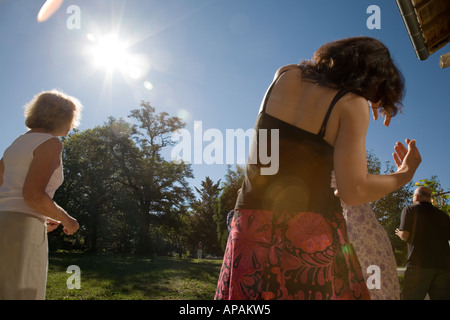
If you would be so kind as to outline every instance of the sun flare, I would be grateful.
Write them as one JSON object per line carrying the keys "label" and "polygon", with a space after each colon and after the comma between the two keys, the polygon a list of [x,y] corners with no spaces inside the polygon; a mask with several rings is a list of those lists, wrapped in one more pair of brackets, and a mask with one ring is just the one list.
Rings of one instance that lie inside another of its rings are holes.
{"label": "sun flare", "polygon": [[93,34],[88,34],[87,37],[92,44],[89,49],[89,52],[92,65],[97,69],[104,69],[109,74],[118,71],[127,76],[133,79],[138,79],[144,76],[146,67],[145,59],[142,56],[130,53],[128,44],[120,39],[117,34],[108,34],[97,39]]}

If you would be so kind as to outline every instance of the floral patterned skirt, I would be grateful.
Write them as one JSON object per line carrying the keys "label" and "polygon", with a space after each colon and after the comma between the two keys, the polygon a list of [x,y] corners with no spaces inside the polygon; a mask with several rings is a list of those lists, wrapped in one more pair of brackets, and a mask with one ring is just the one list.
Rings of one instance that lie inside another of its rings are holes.
{"label": "floral patterned skirt", "polygon": [[318,300],[331,299],[336,300],[371,299],[356,255],[348,240],[344,218],[338,213],[333,221],[326,219],[320,214],[312,212],[283,213],[260,210],[244,210],[240,209],[235,211],[216,291],[215,300],[297,299],[301,300],[310,299]]}

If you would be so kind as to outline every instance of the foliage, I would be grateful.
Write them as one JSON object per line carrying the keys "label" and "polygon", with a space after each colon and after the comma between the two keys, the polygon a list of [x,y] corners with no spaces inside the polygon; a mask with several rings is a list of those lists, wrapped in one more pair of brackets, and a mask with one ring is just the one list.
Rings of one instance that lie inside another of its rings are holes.
{"label": "foliage", "polygon": [[[404,263],[407,251],[405,242],[395,235],[395,230],[400,224],[400,219],[403,208],[411,203],[412,187],[412,183],[409,183],[380,199],[371,203],[371,206],[379,222],[383,226],[392,245],[398,265],[402,265]],[[381,164],[377,157],[372,152],[368,152],[367,158],[368,164],[368,171],[372,174],[381,174]],[[386,162],[385,167],[384,174],[395,172],[396,168],[388,162]]]}
{"label": "foliage", "polygon": [[432,194],[432,204],[440,209],[450,215],[450,191],[444,191],[439,180],[438,181],[437,176],[433,175],[430,179],[423,179],[415,183],[415,186],[422,186],[427,187],[431,190]]}
{"label": "foliage", "polygon": [[217,225],[217,233],[219,244],[223,252],[225,249],[228,237],[228,231],[227,218],[230,211],[234,209],[238,194],[243,182],[245,175],[245,168],[236,164],[234,171],[229,164],[227,167],[227,172],[225,176],[225,180],[222,185],[222,190],[218,200],[217,206],[215,214],[214,219]]}
{"label": "foliage", "polygon": [[[392,245],[398,265],[402,265],[406,261],[407,247],[405,242],[395,235],[395,230],[400,224],[401,215],[403,208],[412,203],[413,190],[414,186],[425,186],[431,189],[433,195],[432,200],[433,204],[450,215],[450,207],[449,202],[450,194],[444,191],[436,175],[428,179],[423,179],[415,183],[411,182],[389,194],[383,198],[372,203],[371,205],[380,223],[386,231]],[[381,164],[376,156],[372,152],[368,152],[367,158],[368,162],[369,173],[380,174],[381,170]],[[384,174],[395,172],[396,168],[388,162],[386,162],[386,168]]]}
{"label": "foliage", "polygon": [[[64,146],[63,158],[65,182],[55,195],[55,200],[78,220],[81,226],[80,230],[71,240],[70,246],[93,251],[134,252],[144,253],[155,252],[166,252],[180,247],[180,239],[166,235],[178,233],[182,227],[182,221],[193,195],[187,181],[193,175],[189,165],[165,160],[161,155],[164,148],[171,145],[171,133],[183,127],[183,123],[177,117],[171,117],[166,113],[159,113],[148,103],[142,101],[140,109],[132,110],[130,117],[138,121],[136,125],[122,120],[118,120],[112,117],[102,126],[80,132],[76,132],[63,140]],[[61,231],[52,233],[50,238],[52,250],[61,247],[65,238]]]}
{"label": "foliage", "polygon": [[217,228],[214,219],[214,215],[216,211],[219,194],[221,190],[220,185],[220,180],[215,183],[207,176],[204,181],[201,182],[201,188],[196,190],[199,195],[199,199],[192,202],[192,209],[190,222],[191,228],[190,227],[191,232],[189,236],[190,247],[196,252],[196,249],[199,242],[202,242],[203,246],[203,252],[215,255],[220,255],[222,254],[217,236]]}

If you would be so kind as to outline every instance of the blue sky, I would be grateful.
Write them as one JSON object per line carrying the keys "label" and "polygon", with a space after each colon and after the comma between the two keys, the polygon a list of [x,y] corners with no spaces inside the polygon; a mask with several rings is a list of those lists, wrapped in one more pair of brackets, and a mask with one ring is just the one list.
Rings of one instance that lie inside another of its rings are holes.
{"label": "blue sky", "polygon": [[[80,99],[84,106],[81,130],[101,125],[111,116],[126,118],[131,110],[138,108],[141,99],[149,102],[159,111],[184,117],[188,131],[194,133],[194,121],[201,121],[203,130],[213,128],[225,133],[226,129],[252,129],[263,96],[277,68],[311,58],[315,50],[323,43],[345,37],[365,35],[377,38],[387,45],[406,79],[407,92],[404,101],[405,111],[393,119],[389,128],[385,128],[381,121],[371,122],[366,145],[383,162],[392,160],[391,155],[395,142],[410,138],[416,139],[424,161],[414,177],[414,182],[436,175],[445,189],[450,190],[449,149],[450,89],[450,68],[444,69],[439,68],[439,56],[449,51],[448,45],[424,61],[420,61],[416,56],[395,1],[335,0],[130,0],[66,0],[55,14],[47,21],[38,23],[36,17],[44,1],[30,0],[0,0],[0,60],[2,65],[0,93],[0,154],[4,151],[15,137],[26,131],[23,115],[23,105],[40,91],[58,88]],[[104,69],[95,67],[88,49],[110,32],[115,32],[120,40],[128,43],[128,54],[139,57],[140,77],[121,74],[117,69],[111,78]],[[196,187],[207,175],[215,181],[225,178],[226,165],[193,164],[195,178],[191,184]],[[365,23],[372,14],[365,12],[370,5],[378,5],[381,13],[381,29],[369,29]],[[79,10],[79,23],[74,30],[67,27],[67,21],[74,23],[74,11],[66,12],[69,5],[76,5]]]}

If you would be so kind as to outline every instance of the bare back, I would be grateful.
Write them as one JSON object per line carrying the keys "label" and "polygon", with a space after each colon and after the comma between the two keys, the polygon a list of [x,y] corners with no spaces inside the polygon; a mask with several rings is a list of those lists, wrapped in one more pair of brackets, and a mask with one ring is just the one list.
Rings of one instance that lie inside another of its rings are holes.
{"label": "bare back", "polygon": [[[267,102],[265,112],[276,118],[309,132],[316,134],[318,133],[330,104],[337,92],[337,90],[320,86],[306,81],[303,79],[301,70],[295,65],[289,65],[278,70],[275,78],[278,78],[277,82],[274,86]],[[332,146],[334,146],[339,126],[339,117],[342,107],[345,103],[339,101],[333,110],[327,124],[324,140]],[[342,100],[346,101],[346,96]],[[278,76],[283,73],[279,78]]]}

